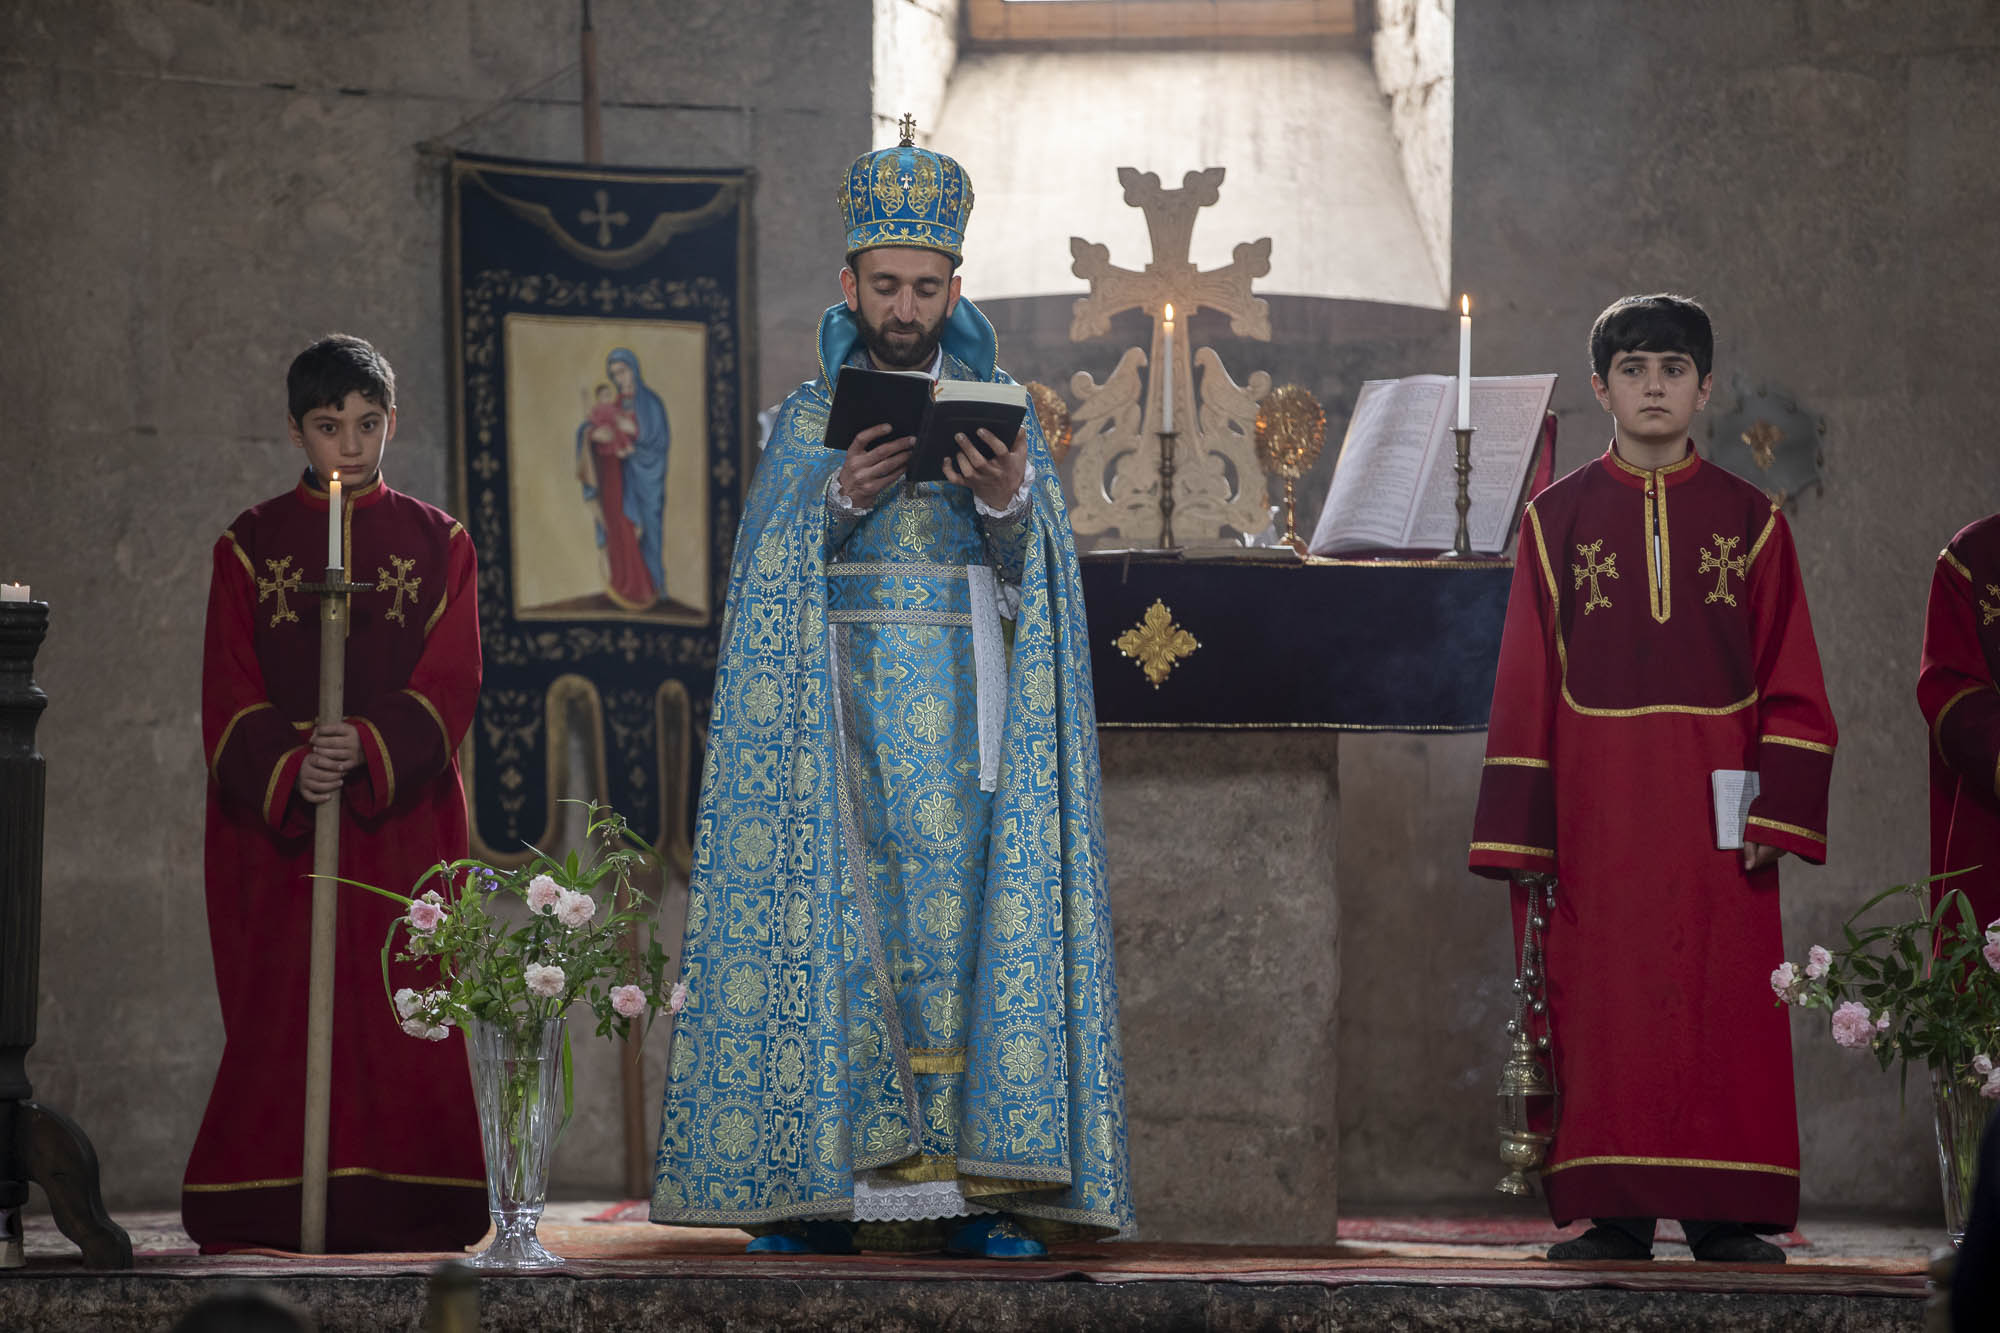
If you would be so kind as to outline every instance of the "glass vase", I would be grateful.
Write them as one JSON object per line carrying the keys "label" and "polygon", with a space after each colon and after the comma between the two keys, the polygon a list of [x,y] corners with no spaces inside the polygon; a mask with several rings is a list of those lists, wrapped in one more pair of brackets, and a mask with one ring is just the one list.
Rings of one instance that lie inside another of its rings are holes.
{"label": "glass vase", "polygon": [[492,1244],[469,1261],[474,1268],[519,1271],[559,1267],[564,1261],[544,1248],[535,1234],[545,1203],[549,1160],[562,1127],[561,1056],[565,1019],[528,1020],[516,1028],[475,1019],[467,1024],[465,1035],[483,1141],[489,1206],[494,1232]]}
{"label": "glass vase", "polygon": [[1962,1243],[1977,1176],[1981,1136],[1995,1104],[1980,1096],[1977,1085],[1951,1077],[1945,1070],[1932,1069],[1936,1134],[1946,1225],[1954,1246]]}

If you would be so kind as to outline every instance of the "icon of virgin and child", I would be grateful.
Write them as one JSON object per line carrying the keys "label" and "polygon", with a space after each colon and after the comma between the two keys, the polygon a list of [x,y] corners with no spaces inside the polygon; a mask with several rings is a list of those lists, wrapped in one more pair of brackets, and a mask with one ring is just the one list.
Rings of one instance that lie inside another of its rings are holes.
{"label": "icon of virgin and child", "polygon": [[606,360],[607,382],[599,383],[575,436],[576,467],[585,501],[595,507],[597,543],[604,558],[607,595],[623,610],[643,610],[653,607],[664,595],[663,526],[670,429],[667,411],[658,393],[645,384],[637,356],[623,347],[612,350]]}

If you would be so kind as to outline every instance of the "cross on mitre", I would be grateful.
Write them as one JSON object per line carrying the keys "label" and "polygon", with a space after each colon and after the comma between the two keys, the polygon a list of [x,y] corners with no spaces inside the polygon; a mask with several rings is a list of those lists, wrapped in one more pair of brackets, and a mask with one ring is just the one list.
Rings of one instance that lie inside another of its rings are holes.
{"label": "cross on mitre", "polygon": [[913,114],[905,113],[900,119],[898,126],[901,141],[900,146],[914,146],[914,139],[916,131],[916,124]]}

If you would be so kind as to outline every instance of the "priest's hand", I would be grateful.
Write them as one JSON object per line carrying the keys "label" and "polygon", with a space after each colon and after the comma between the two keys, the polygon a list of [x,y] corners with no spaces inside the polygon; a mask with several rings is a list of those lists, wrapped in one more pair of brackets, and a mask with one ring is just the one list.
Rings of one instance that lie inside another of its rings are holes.
{"label": "priest's hand", "polygon": [[1019,492],[1025,475],[1027,460],[1027,434],[1024,423],[1009,448],[987,429],[980,428],[977,433],[987,448],[984,452],[961,432],[956,438],[959,449],[958,459],[945,458],[943,468],[947,480],[969,487],[987,508],[1005,512]]}
{"label": "priest's hand", "polygon": [[1786,853],[1783,848],[1746,840],[1743,845],[1742,865],[1746,872],[1760,870],[1774,865]]}
{"label": "priest's hand", "polygon": [[908,466],[916,443],[914,435],[881,442],[894,426],[884,423],[858,432],[848,448],[839,476],[839,491],[856,510],[866,510],[872,507],[878,495],[901,476]]}

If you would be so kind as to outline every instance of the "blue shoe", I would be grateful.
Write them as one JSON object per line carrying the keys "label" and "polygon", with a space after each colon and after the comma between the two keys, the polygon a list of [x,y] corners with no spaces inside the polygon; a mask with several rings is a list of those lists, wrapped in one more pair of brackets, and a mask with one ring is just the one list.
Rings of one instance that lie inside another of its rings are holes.
{"label": "blue shoe", "polygon": [[971,1218],[952,1234],[946,1245],[947,1253],[958,1256],[1003,1260],[1017,1260],[1046,1257],[1047,1248],[1004,1214]]}
{"label": "blue shoe", "polygon": [[853,1254],[857,1252],[853,1240],[853,1226],[852,1222],[833,1220],[817,1220],[788,1226],[784,1229],[753,1238],[745,1249],[748,1254]]}

